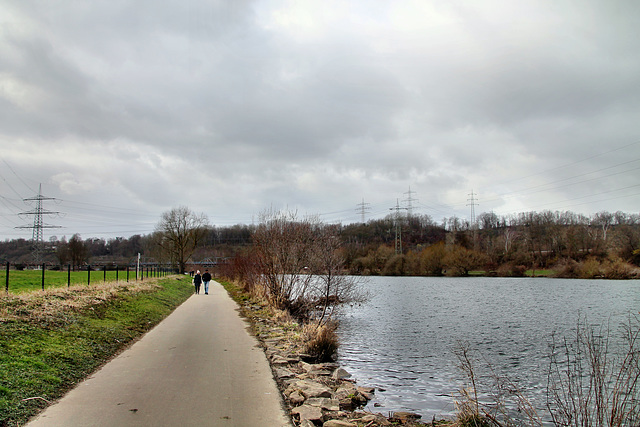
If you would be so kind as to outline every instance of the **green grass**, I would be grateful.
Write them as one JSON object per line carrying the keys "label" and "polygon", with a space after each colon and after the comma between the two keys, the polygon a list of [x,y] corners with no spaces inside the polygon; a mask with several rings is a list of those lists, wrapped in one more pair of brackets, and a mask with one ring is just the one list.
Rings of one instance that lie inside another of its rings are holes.
{"label": "green grass", "polygon": [[[60,309],[59,318],[52,320],[50,313],[40,319],[35,315],[13,317],[6,315],[8,306],[14,313],[17,302],[30,296],[24,294],[19,301],[5,296],[0,303],[0,427],[21,425],[47,405],[44,399],[54,401],[134,340],[159,322],[192,294],[190,278],[172,276],[156,280],[158,286],[136,291],[134,284],[122,286],[115,296],[79,310]],[[51,304],[62,297],[53,294],[43,297],[41,292],[35,292],[33,298],[41,298]],[[151,280],[145,280],[148,286]]]}
{"label": "green grass", "polygon": [[[42,270],[10,270],[9,275],[9,292],[14,293],[28,292],[42,289]],[[90,279],[90,284],[103,283],[105,280],[105,273],[101,270],[92,270],[90,274],[86,271],[72,271],[70,276],[71,284],[88,285]],[[69,276],[67,271],[61,271],[45,270],[45,289],[68,286],[68,282]],[[0,272],[0,291],[6,292],[6,269]],[[116,271],[106,271],[106,282],[116,281]],[[117,279],[123,281],[127,281],[127,272],[121,269],[117,274]],[[129,270],[129,281],[133,282],[137,279],[135,270]]]}
{"label": "green grass", "polygon": [[525,272],[526,277],[531,277],[535,272],[535,277],[549,277],[554,275],[556,273],[552,270],[544,269],[537,269],[534,271],[530,269]]}
{"label": "green grass", "polygon": [[240,287],[237,284],[227,280],[216,278],[216,281],[222,285],[233,300],[240,305],[241,305],[246,301],[250,299],[249,295]]}

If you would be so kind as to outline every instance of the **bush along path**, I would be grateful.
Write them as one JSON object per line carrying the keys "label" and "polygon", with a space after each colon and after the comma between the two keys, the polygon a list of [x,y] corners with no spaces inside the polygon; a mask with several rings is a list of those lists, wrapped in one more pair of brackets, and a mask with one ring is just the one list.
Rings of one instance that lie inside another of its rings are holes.
{"label": "bush along path", "polygon": [[304,328],[284,313],[275,311],[267,306],[254,301],[234,284],[219,280],[241,307],[241,312],[249,321],[255,335],[262,345],[293,421],[297,425],[303,427],[365,427],[400,425],[411,426],[442,426],[451,425],[450,421],[442,420],[425,423],[420,420],[421,415],[407,412],[396,412],[387,416],[362,410],[367,403],[374,398],[375,388],[357,385],[349,373],[335,363],[315,363],[315,357],[304,352],[308,337]]}
{"label": "bush along path", "polygon": [[170,276],[160,279],[149,279],[139,283],[111,282],[90,287],[81,285],[42,291],[0,296],[0,427],[21,425],[71,388],[162,320],[193,293],[189,277]]}

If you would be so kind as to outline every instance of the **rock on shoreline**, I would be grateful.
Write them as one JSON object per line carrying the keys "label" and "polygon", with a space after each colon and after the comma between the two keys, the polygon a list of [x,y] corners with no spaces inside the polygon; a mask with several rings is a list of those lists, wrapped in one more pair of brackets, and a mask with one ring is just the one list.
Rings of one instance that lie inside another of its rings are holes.
{"label": "rock on shoreline", "polygon": [[409,426],[441,425],[449,422],[443,421],[425,424],[419,421],[421,415],[405,412],[395,412],[389,417],[379,414],[359,410],[375,397],[375,388],[357,386],[348,372],[335,363],[311,363],[311,358],[301,352],[299,334],[295,327],[278,325],[275,321],[257,315],[258,307],[249,304],[244,307],[245,315],[250,318],[255,335],[259,340],[271,365],[274,376],[282,393],[284,402],[295,424],[302,427],[328,427],[389,426],[393,423]]}

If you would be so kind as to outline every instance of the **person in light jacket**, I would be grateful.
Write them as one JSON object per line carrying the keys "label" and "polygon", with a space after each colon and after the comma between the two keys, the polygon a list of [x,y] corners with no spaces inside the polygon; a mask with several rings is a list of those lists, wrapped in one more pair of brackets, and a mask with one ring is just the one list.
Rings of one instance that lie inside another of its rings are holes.
{"label": "person in light jacket", "polygon": [[195,287],[195,293],[198,294],[200,293],[200,289],[202,281],[202,278],[200,274],[200,273],[199,269],[196,273],[196,274],[193,279],[193,283]]}

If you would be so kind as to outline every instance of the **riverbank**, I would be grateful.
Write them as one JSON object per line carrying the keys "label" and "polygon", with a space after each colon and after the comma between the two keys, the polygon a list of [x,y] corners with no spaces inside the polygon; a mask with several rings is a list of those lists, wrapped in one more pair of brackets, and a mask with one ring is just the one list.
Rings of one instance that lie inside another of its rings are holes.
{"label": "riverbank", "polygon": [[258,338],[262,345],[282,394],[284,402],[296,425],[307,427],[321,425],[325,427],[367,427],[396,425],[415,426],[442,426],[453,425],[450,420],[438,420],[422,421],[420,414],[405,412],[395,412],[387,415],[361,410],[375,395],[375,388],[357,384],[350,374],[335,363],[313,363],[310,357],[303,352],[303,331],[301,326],[283,313],[278,313],[261,303],[253,300],[236,285],[226,281],[219,281],[239,305],[241,313],[250,323],[253,334]]}

